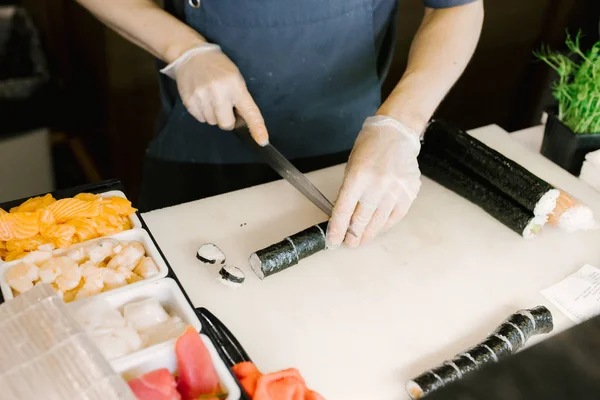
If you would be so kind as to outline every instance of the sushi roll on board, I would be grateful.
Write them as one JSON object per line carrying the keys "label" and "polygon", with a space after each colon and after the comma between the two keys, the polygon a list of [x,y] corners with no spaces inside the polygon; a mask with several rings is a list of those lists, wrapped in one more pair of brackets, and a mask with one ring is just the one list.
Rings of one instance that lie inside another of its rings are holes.
{"label": "sushi roll on board", "polygon": [[532,309],[519,311],[507,318],[491,335],[478,345],[460,354],[453,359],[445,362],[407,382],[406,389],[412,399],[420,399],[437,390],[449,383],[462,378],[463,376],[492,362],[496,362],[511,355],[524,346],[528,339],[533,335],[549,333],[553,328],[552,314],[545,306],[539,306]]}
{"label": "sushi roll on board", "polygon": [[297,264],[303,259],[325,249],[326,247],[326,239],[327,222],[324,222],[288,237],[282,241],[253,253],[249,258],[249,262],[253,270],[261,280],[267,277]]}
{"label": "sushi roll on board", "polygon": [[592,229],[597,226],[591,209],[582,204],[567,193],[557,188],[534,174],[516,162],[506,157],[465,132],[443,121],[436,120],[429,125],[424,135],[425,145],[432,144],[453,159],[496,187],[506,195],[537,216],[543,218],[554,226],[558,226],[567,231],[573,231],[585,229]]}
{"label": "sushi roll on board", "polygon": [[515,232],[528,239],[538,235],[546,221],[544,217],[537,217],[531,212],[498,189],[442,152],[429,145],[424,145],[418,158],[421,171],[424,175],[480,207],[493,217]]}

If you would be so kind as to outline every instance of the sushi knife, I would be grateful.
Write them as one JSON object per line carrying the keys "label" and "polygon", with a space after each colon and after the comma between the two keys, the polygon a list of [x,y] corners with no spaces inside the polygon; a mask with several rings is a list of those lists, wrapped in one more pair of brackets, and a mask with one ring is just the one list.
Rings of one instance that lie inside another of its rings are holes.
{"label": "sushi knife", "polygon": [[[258,145],[252,137],[245,122],[238,115],[238,118],[234,132],[240,139],[256,151],[278,174],[292,185],[315,205],[331,218],[332,215],[333,205],[323,194],[319,189],[270,143],[265,146]],[[349,226],[348,233],[356,237],[356,235]]]}

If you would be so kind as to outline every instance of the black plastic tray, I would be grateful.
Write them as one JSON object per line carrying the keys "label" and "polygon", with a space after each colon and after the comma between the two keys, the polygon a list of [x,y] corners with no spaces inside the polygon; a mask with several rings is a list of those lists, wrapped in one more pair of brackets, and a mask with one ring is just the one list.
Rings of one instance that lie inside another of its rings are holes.
{"label": "black plastic tray", "polygon": [[[195,310],[197,316],[202,324],[203,330],[202,332],[207,335],[216,348],[221,358],[227,366],[240,389],[241,393],[240,399],[247,400],[251,399],[244,390],[232,370],[233,366],[238,363],[251,360],[239,342],[224,324],[208,310],[202,307],[196,308],[190,299],[144,220],[140,213],[136,212],[144,230],[146,230],[168,268],[168,272],[167,276],[173,279],[177,284],[188,302]],[[56,199],[72,197],[80,193],[89,193],[98,194],[115,190],[120,191],[126,194],[125,189],[121,182],[117,180],[108,180],[102,182],[78,186],[49,193]],[[6,202],[0,203],[0,207],[7,211],[11,208],[21,204],[31,197],[42,196],[48,193],[40,194]],[[0,291],[0,304],[5,301]]]}

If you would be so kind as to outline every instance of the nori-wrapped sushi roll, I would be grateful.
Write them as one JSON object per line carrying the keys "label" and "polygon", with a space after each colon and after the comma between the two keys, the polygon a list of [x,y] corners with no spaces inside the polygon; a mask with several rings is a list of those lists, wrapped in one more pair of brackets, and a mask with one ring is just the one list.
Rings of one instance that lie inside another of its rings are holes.
{"label": "nori-wrapped sushi roll", "polygon": [[484,179],[488,181],[535,215],[546,217],[555,209],[559,191],[547,182],[535,175],[519,164],[487,146],[467,133],[443,121],[438,120],[431,123],[425,132],[424,139],[426,143],[430,143],[441,149]]}
{"label": "nori-wrapped sushi roll", "polygon": [[522,332],[524,336],[526,342],[535,332],[535,327],[533,317],[531,318],[519,313],[516,313],[507,319],[506,323],[511,323],[515,325]]}
{"label": "nori-wrapped sushi roll", "polygon": [[198,259],[204,263],[211,264],[225,264],[226,258],[225,254],[213,243],[206,243],[201,246],[197,251],[196,256]]}
{"label": "nori-wrapped sushi roll", "polygon": [[514,347],[507,338],[499,337],[494,334],[481,343],[486,346],[491,349],[497,358],[499,360],[509,355],[514,351]]}
{"label": "nori-wrapped sushi roll", "polygon": [[220,275],[219,280],[225,284],[229,286],[236,287],[240,286],[245,280],[245,275],[241,269],[235,266],[229,265],[225,265],[220,269],[219,274]]}
{"label": "nori-wrapped sushi roll", "polygon": [[280,242],[258,251],[252,254],[249,259],[250,265],[259,278],[262,279],[297,264],[301,260],[314,254],[326,248],[326,239],[327,221],[297,233],[287,238]]}
{"label": "nori-wrapped sushi roll", "polygon": [[440,151],[429,146],[423,146],[419,158],[419,163],[422,173],[426,176],[478,206],[509,228],[526,238],[533,238],[539,233],[546,220],[542,217],[535,217],[531,212],[503,193],[497,188]]}
{"label": "nori-wrapped sushi roll", "polygon": [[495,336],[502,338],[506,338],[510,343],[511,348],[511,352],[515,352],[519,350],[524,344],[524,335],[514,324],[504,323],[494,332]]}
{"label": "nori-wrapped sushi roll", "polygon": [[533,316],[535,323],[535,334],[548,333],[553,330],[553,320],[551,312],[547,308],[543,306],[539,306],[532,309],[526,310]]}
{"label": "nori-wrapped sushi roll", "polygon": [[520,310],[511,316],[502,324],[484,341],[454,358],[406,383],[406,390],[413,399],[421,398],[438,389],[448,383],[461,378],[465,375],[480,368],[485,365],[509,356],[525,345],[530,336],[541,333],[547,333],[551,331],[553,326],[551,312],[545,307],[539,306],[529,310]]}
{"label": "nori-wrapped sushi roll", "polygon": [[408,393],[412,399],[419,399],[440,388],[444,385],[443,379],[430,371],[429,371],[407,382],[406,389]]}
{"label": "nori-wrapped sushi roll", "polygon": [[455,359],[451,360],[455,366],[457,366],[461,373],[461,376],[477,369],[477,364],[474,360],[473,358],[470,358],[465,355],[454,358]]}

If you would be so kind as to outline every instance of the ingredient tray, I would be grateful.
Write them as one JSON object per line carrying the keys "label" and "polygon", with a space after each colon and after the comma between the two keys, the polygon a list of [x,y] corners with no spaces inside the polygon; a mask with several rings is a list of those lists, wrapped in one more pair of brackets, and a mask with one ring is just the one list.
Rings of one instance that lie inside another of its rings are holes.
{"label": "ingredient tray", "polygon": [[[228,397],[249,400],[249,396],[245,392],[231,371],[231,367],[237,363],[251,360],[237,340],[220,320],[203,307],[195,309],[195,313],[202,326],[202,334],[208,338],[214,347],[209,347],[214,349],[227,368],[240,393],[239,397]],[[84,185],[56,191],[50,193],[56,199],[72,197],[80,193],[105,194],[109,196],[121,193],[126,197],[123,185],[117,180],[109,180],[103,182]],[[189,306],[193,308],[193,304],[167,260],[139,212],[135,212],[134,228],[138,226],[146,232],[167,269],[167,277],[172,279],[178,287]],[[21,204],[29,198],[47,194],[43,193],[7,202],[0,204],[0,208],[7,210]],[[145,283],[141,281],[105,293],[108,295],[118,291],[133,289],[135,285]],[[223,382],[227,387],[231,394],[234,393],[225,380]],[[0,292],[0,304],[5,300]],[[155,352],[150,350],[147,354]],[[220,370],[218,376],[222,376]]]}

